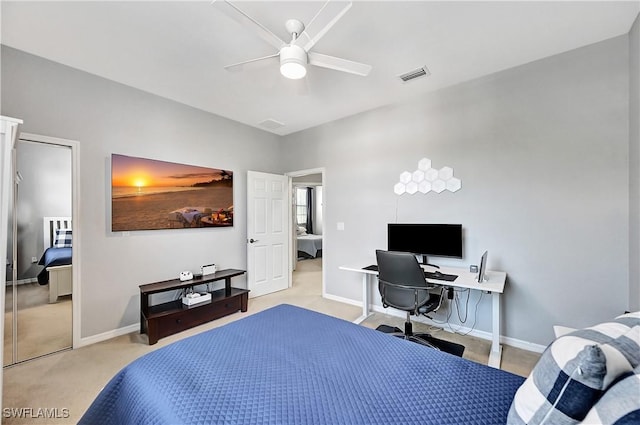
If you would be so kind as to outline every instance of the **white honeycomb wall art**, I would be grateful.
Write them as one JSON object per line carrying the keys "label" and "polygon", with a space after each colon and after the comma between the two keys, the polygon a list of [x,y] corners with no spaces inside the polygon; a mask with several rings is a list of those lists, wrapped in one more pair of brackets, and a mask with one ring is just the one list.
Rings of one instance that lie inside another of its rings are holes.
{"label": "white honeycomb wall art", "polygon": [[455,192],[461,189],[461,180],[455,177],[453,168],[447,166],[437,169],[432,167],[432,161],[427,158],[422,158],[418,163],[418,168],[414,171],[404,171],[399,175],[399,180],[394,186],[394,193],[398,195],[408,194],[412,195],[418,192],[424,194],[431,192],[436,193],[440,193],[444,191]]}

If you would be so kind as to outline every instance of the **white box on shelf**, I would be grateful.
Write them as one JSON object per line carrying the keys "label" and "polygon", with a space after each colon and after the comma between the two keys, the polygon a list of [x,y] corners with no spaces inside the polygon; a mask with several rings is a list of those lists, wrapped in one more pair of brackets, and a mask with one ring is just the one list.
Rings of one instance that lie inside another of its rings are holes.
{"label": "white box on shelf", "polygon": [[201,266],[201,271],[203,276],[206,275],[215,273],[217,270],[217,266],[214,264],[208,264],[210,265],[205,265]]}
{"label": "white box on shelf", "polygon": [[211,299],[211,294],[209,293],[202,293],[197,296],[188,296],[192,294],[190,294],[187,296],[182,297],[182,303],[188,306],[208,301],[212,300]]}

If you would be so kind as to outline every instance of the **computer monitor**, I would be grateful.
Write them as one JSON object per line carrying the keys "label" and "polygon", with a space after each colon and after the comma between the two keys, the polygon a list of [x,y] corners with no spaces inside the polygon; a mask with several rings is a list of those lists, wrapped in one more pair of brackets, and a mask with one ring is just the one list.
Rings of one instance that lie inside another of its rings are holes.
{"label": "computer monitor", "polygon": [[427,264],[427,256],[433,256],[463,258],[462,228],[462,224],[420,224],[398,223],[389,223],[387,231],[387,250],[392,251],[410,252],[414,254],[423,256],[422,260],[423,264]]}
{"label": "computer monitor", "polygon": [[481,258],[480,265],[478,271],[477,282],[479,283],[486,282],[485,273],[486,275],[486,265],[487,261],[488,251],[485,251]]}

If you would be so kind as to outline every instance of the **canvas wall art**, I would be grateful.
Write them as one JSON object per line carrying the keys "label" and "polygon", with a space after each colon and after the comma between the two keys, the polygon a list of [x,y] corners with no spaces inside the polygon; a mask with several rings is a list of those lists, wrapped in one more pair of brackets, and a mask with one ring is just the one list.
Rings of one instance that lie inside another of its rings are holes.
{"label": "canvas wall art", "polygon": [[111,159],[112,231],[156,230],[161,229],[219,227],[233,226],[233,171],[127,156],[113,153]]}

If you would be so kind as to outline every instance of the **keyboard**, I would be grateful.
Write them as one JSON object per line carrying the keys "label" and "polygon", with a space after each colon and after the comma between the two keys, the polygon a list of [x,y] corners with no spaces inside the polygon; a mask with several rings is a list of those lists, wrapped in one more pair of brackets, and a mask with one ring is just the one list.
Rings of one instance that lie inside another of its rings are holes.
{"label": "keyboard", "polygon": [[458,276],[457,275],[440,273],[433,272],[429,272],[425,271],[424,274],[426,279],[441,280],[451,282],[456,280]]}
{"label": "keyboard", "polygon": [[[457,275],[440,273],[424,271],[424,275],[426,279],[441,280],[451,282],[456,280],[458,276]],[[370,265],[362,269],[364,270],[373,271],[377,271],[379,270],[377,265]]]}

